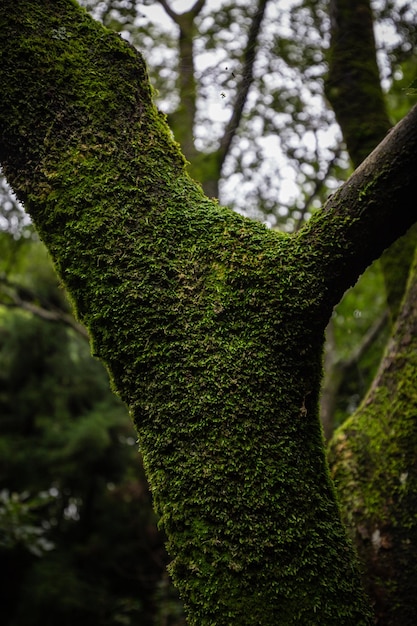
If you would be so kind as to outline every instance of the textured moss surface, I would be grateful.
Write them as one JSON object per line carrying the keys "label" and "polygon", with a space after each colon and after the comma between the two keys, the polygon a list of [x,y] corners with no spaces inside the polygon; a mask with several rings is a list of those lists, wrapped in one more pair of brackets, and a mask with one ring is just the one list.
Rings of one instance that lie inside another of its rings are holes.
{"label": "textured moss surface", "polygon": [[[369,175],[359,192],[353,185],[296,237],[278,235],[215,204],[186,174],[184,161],[164,120],[153,105],[144,62],[135,50],[94,22],[70,0],[4,1],[0,8],[0,43],[5,53],[0,77],[8,77],[0,108],[0,158],[11,185],[29,211],[54,260],[79,316],[91,333],[93,352],[106,363],[115,389],[131,409],[155,502],[173,559],[171,572],[186,604],[190,625],[345,624],[355,626],[371,623],[350,543],[342,526],[325,459],[317,412],[323,333],[334,302],[395,233],[386,222],[374,234],[373,219],[386,210],[372,201],[375,185],[389,176],[382,166],[379,179]],[[400,180],[401,192],[408,199],[409,190]],[[404,227],[398,215],[394,231]]]}

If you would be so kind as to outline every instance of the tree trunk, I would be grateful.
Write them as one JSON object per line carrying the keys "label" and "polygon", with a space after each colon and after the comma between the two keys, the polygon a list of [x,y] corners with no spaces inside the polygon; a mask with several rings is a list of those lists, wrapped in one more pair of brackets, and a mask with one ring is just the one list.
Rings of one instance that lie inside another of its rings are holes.
{"label": "tree trunk", "polygon": [[342,130],[349,154],[356,167],[360,164],[383,138],[391,126],[384,102],[376,56],[372,12],[369,0],[330,0],[330,9],[332,42],[329,54],[329,74],[326,84],[326,93],[335,113]]}
{"label": "tree trunk", "polygon": [[186,173],[184,161],[164,120],[154,106],[143,60],[132,47],[96,23],[71,0],[20,1],[4,0],[0,6],[3,90],[0,97],[0,159],[9,182],[30,213],[73,300],[79,318],[89,329],[94,354],[107,364],[115,389],[129,406],[134,420],[156,508],[168,537],[172,574],[185,602],[190,625],[342,624],[355,626],[372,623],[349,541],[342,525],[326,462],[318,415],[323,336],[333,305],[373,259],[412,223],[417,179],[417,109],[411,113],[313,220],[295,236],[282,236],[225,209],[208,199]]}

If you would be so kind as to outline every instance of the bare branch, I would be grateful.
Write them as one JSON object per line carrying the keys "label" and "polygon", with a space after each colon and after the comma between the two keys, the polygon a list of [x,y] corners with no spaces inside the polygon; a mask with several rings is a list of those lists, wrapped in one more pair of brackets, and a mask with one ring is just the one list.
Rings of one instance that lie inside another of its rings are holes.
{"label": "bare branch", "polygon": [[172,9],[166,0],[158,0],[158,1],[164,9],[167,14],[175,23],[179,24],[182,16],[187,15],[187,16],[191,15],[193,18],[197,16],[205,5],[205,0],[196,0],[195,4],[187,11],[185,13],[179,14]]}
{"label": "bare branch", "polygon": [[177,23],[178,19],[178,14],[171,8],[166,0],[157,0],[164,9],[168,16],[176,23]]}
{"label": "bare branch", "polygon": [[339,359],[335,358],[335,348],[334,325],[333,320],[330,321],[326,330],[325,371],[322,387],[320,402],[320,415],[324,431],[325,439],[329,440],[333,433],[336,402],[339,392],[348,372],[355,366],[377,338],[385,327],[389,319],[388,308],[378,317],[367,331],[360,342],[348,357],[344,359]]}
{"label": "bare branch", "polygon": [[346,371],[358,363],[361,358],[379,335],[389,319],[389,312],[386,308],[379,317],[374,322],[367,331],[360,342],[352,352],[347,359],[341,360],[337,365],[345,371]]}
{"label": "bare branch", "polygon": [[220,170],[229,151],[232,142],[240,123],[249,90],[253,82],[254,77],[253,72],[258,38],[266,7],[268,0],[260,0],[256,10],[249,30],[247,42],[243,57],[243,70],[241,79],[238,87],[236,99],[231,117],[226,127],[219,149],[219,170]]}
{"label": "bare branch", "polygon": [[205,0],[196,0],[195,4],[194,4],[190,10],[190,11],[194,16],[194,17],[198,15],[204,6],[205,4]]}
{"label": "bare branch", "polygon": [[294,229],[295,232],[299,231],[305,222],[305,218],[311,205],[313,201],[319,194],[324,187],[326,181],[331,172],[331,171],[337,160],[340,156],[341,152],[341,147],[339,146],[336,150],[332,158],[329,162],[325,173],[320,177],[316,177],[314,188],[312,192],[307,199],[303,207],[300,212],[300,216],[298,220]]}

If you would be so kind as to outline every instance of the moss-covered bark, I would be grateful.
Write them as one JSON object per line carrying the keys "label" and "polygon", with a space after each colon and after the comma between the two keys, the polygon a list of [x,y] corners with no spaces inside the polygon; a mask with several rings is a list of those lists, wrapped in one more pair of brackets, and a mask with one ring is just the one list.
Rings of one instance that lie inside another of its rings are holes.
{"label": "moss-covered bark", "polygon": [[[323,333],[333,305],[371,260],[413,221],[414,170],[417,160],[417,110],[411,114],[315,219],[295,236],[281,236],[218,206],[186,174],[183,159],[164,120],[153,105],[144,62],[134,49],[89,18],[72,0],[4,0],[0,6],[1,82],[5,87],[0,96],[0,158],[9,181],[31,215],[74,302],[78,317],[89,329],[94,353],[106,363],[116,390],[131,409],[154,499],[173,559],[172,574],[186,604],[190,625],[342,624],[355,626],[372,623],[350,545],[342,526],[325,459],[317,412]],[[403,202],[402,211],[392,209],[393,196]]]}

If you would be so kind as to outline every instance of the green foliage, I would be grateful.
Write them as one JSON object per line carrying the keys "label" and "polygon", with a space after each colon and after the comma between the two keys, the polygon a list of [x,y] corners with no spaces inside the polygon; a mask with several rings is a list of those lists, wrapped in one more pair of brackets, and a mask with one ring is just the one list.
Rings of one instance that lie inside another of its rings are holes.
{"label": "green foliage", "polygon": [[44,552],[54,549],[54,544],[46,538],[47,530],[40,524],[36,514],[37,509],[41,509],[46,507],[51,497],[48,493],[41,493],[34,497],[30,497],[27,492],[22,494],[14,493],[10,494],[7,489],[3,489],[0,493],[0,550],[10,550],[18,546],[22,546],[36,556],[41,556]]}
{"label": "green foliage", "polygon": [[344,373],[342,382],[338,391],[333,419],[335,428],[344,422],[358,406],[366,393],[375,375],[392,326],[387,322],[381,325],[381,329],[362,352],[361,345],[374,326],[379,325],[382,318],[387,318],[386,313],[387,309],[384,280],[379,260],[368,268],[353,288],[347,292],[339,305],[335,308],[332,318],[334,340],[335,344],[332,348],[335,352],[333,359],[337,366],[349,364],[353,356],[359,351],[358,358],[355,357]]}
{"label": "green foliage", "polygon": [[[102,366],[90,356],[89,346],[83,337],[61,324],[52,324],[26,312],[0,307],[0,555],[8,576],[2,583],[2,623],[12,626],[65,623],[93,624],[158,624],[153,618],[161,611],[159,586],[164,576],[166,561],[162,537],[157,531],[146,482],[137,452],[136,437],[125,408],[110,391],[107,374]],[[16,240],[9,234],[2,234],[0,241],[3,250],[2,263],[9,276],[42,299],[63,302],[63,295],[43,246],[33,238]],[[181,606],[172,590],[171,610],[166,606],[166,620],[181,612]]]}

